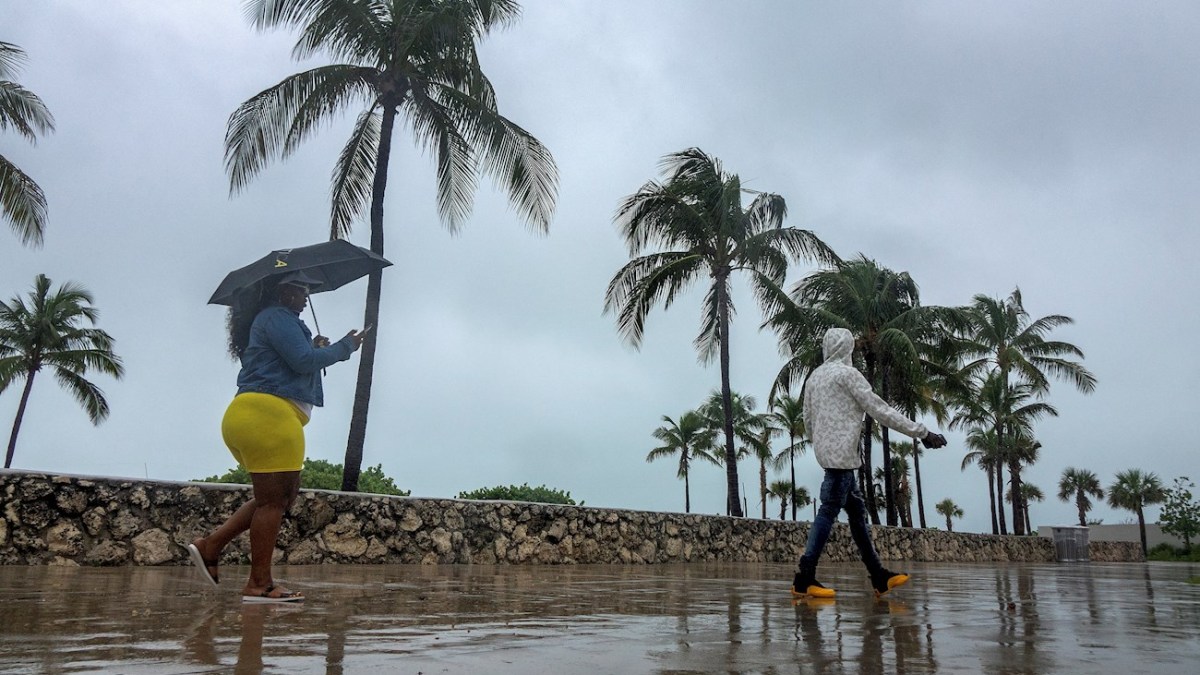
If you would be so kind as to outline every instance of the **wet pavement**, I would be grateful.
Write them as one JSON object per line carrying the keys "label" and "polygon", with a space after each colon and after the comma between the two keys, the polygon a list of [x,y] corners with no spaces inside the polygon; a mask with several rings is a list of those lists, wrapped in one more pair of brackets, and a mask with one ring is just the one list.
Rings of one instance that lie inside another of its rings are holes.
{"label": "wet pavement", "polygon": [[277,568],[277,575],[309,597],[302,606],[243,605],[237,592],[248,568],[223,567],[224,588],[214,591],[185,567],[116,568],[0,567],[0,673],[663,673],[1193,673],[1200,662],[1200,587],[1186,582],[1200,574],[1200,564],[1086,564],[912,564],[913,582],[879,600],[873,597],[858,564],[826,564],[820,569],[823,582],[840,590],[836,601],[793,601],[787,592],[793,568],[775,564],[708,564],[641,566],[306,566]]}

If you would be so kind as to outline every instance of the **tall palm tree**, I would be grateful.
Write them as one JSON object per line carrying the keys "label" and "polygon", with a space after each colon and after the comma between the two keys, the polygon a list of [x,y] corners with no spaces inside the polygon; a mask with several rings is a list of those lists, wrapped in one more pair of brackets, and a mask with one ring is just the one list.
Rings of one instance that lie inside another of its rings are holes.
{"label": "tall palm tree", "polygon": [[[805,450],[807,431],[804,423],[802,398],[794,397],[787,393],[775,397],[771,403],[771,414],[774,425],[788,435],[789,445],[775,456],[776,468],[782,468],[782,463],[786,460],[792,486],[796,483],[794,458],[798,454],[803,454]],[[797,518],[798,505],[795,500],[791,500],[791,515],[794,522]]]}
{"label": "tall palm tree", "polygon": [[[1041,395],[1049,389],[1049,377],[1066,380],[1085,394],[1095,390],[1096,377],[1072,357],[1083,359],[1083,352],[1073,344],[1045,339],[1056,327],[1075,323],[1069,316],[1049,315],[1032,321],[1023,306],[1022,297],[1018,287],[1007,298],[999,299],[976,294],[969,312],[971,325],[961,346],[968,359],[975,358],[964,367],[966,371],[996,370],[1004,388],[1010,385],[1010,376],[1030,385],[1032,392]],[[1009,467],[1013,489],[1020,495],[1020,470],[1010,457]],[[1020,517],[1020,503],[1013,503],[1014,534],[1024,534],[1024,527]],[[993,422],[1000,444],[1004,445],[1003,421],[998,416]]]}
{"label": "tall palm tree", "polygon": [[[855,353],[868,380],[884,399],[895,401],[890,385],[897,381],[914,382],[920,379],[921,341],[936,324],[933,320],[943,312],[942,308],[920,306],[918,287],[907,273],[896,273],[863,256],[830,269],[818,271],[804,278],[786,298],[772,297],[772,312],[766,324],[777,330],[782,349],[791,355],[776,378],[775,389],[785,389],[820,364],[820,345],[825,331],[831,327],[847,328],[855,337]],[[872,470],[871,445],[874,421],[868,415],[863,424],[863,466],[859,474],[866,487],[866,500],[874,522],[878,522],[876,497],[871,480]],[[884,472],[891,472],[890,443],[885,440],[883,446]],[[894,509],[887,509],[887,524],[895,525],[898,517]],[[884,494],[885,502],[895,504],[894,495]],[[885,481],[885,490],[891,489],[892,481]]]}
{"label": "tall palm tree", "polygon": [[51,293],[51,279],[39,274],[35,279],[33,291],[28,294],[28,302],[17,296],[7,303],[0,302],[0,394],[22,377],[25,381],[6,453],[5,468],[11,467],[18,435],[35,377],[44,368],[50,370],[58,382],[71,393],[85,410],[94,425],[108,417],[109,408],[100,388],[84,377],[92,370],[120,379],[125,374],[121,359],[112,351],[113,339],[104,331],[84,324],[95,325],[98,315],[91,294],[82,286],[68,281]]}
{"label": "tall palm tree", "polygon": [[964,514],[963,510],[955,504],[953,500],[949,498],[945,498],[935,505],[935,511],[945,516],[947,531],[953,532],[952,518],[962,518]]}
{"label": "tall palm tree", "polygon": [[1106,495],[1097,476],[1093,471],[1068,467],[1063,470],[1059,483],[1058,497],[1061,501],[1068,502],[1074,499],[1077,508],[1080,526],[1087,527],[1086,513],[1092,509],[1091,497],[1101,499]]}
{"label": "tall palm tree", "polygon": [[1151,472],[1144,472],[1139,469],[1133,468],[1116,474],[1115,480],[1108,489],[1107,500],[1110,506],[1132,511],[1137,515],[1139,527],[1140,538],[1143,555],[1148,551],[1145,525],[1144,506],[1162,503],[1166,496],[1163,484],[1158,476]]}
{"label": "tall palm tree", "polygon": [[690,484],[689,477],[692,461],[698,459],[718,465],[721,463],[710,453],[713,447],[715,436],[705,417],[695,411],[688,411],[679,417],[678,423],[667,416],[662,417],[665,425],[654,430],[653,436],[664,444],[650,451],[646,458],[647,463],[658,459],[679,454],[677,477],[685,481],[685,513],[690,513]]}
{"label": "tall palm tree", "polygon": [[[384,202],[393,136],[397,119],[406,124],[414,140],[437,159],[438,211],[445,226],[456,232],[470,214],[480,174],[493,175],[530,226],[541,233],[548,229],[557,195],[557,172],[551,153],[527,131],[499,114],[493,87],[481,68],[475,44],[493,30],[516,22],[520,6],[511,0],[247,0],[245,9],[256,29],[297,28],[301,33],[293,52],[297,60],[323,54],[338,62],[293,75],[242,103],[228,120],[225,142],[226,165],[233,193],[242,190],[269,160],[287,158],[318,128],[357,105],[359,112],[350,137],[333,169],[330,238],[347,237],[353,220],[369,209],[371,251],[384,255]],[[363,343],[345,462],[343,490],[355,490],[361,466],[379,325],[382,272],[370,274],[363,322],[376,328]]]}
{"label": "tall palm tree", "polygon": [[[787,203],[779,194],[757,192],[747,207],[742,202],[744,190],[739,176],[725,172],[720,161],[695,147],[665,156],[660,165],[665,181],[650,181],[620,203],[616,220],[633,258],[616,273],[607,287],[604,312],[616,312],[619,333],[635,347],[640,346],[647,314],[660,301],[667,310],[680,292],[696,281],[707,280],[710,285],[704,301],[701,329],[694,343],[702,364],[719,358],[724,421],[727,500],[729,514],[741,517],[732,411],[729,327],[733,310],[730,294],[732,274],[745,271],[760,303],[766,305],[780,295],[790,261],[811,260],[830,263],[838,258],[813,232],[783,226]],[[646,249],[662,249],[643,255]]]}
{"label": "tall palm tree", "polygon": [[[13,129],[31,143],[36,143],[38,134],[44,134],[54,130],[54,120],[48,109],[39,97],[13,80],[26,58],[25,52],[14,44],[0,41],[0,130]],[[26,245],[40,246],[43,242],[47,215],[47,201],[41,188],[26,174],[0,154],[0,214],[9,221],[18,238]]]}

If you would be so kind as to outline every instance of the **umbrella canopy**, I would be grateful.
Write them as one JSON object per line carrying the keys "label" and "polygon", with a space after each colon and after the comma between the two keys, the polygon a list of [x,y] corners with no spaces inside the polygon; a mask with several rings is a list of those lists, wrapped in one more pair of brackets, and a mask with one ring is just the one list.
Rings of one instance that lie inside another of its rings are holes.
{"label": "umbrella canopy", "polygon": [[228,273],[207,303],[230,306],[240,305],[252,297],[257,298],[263,289],[273,284],[284,275],[299,271],[319,282],[311,291],[315,293],[333,290],[392,264],[380,255],[342,240],[334,240],[318,244],[296,248],[276,250],[251,264]]}

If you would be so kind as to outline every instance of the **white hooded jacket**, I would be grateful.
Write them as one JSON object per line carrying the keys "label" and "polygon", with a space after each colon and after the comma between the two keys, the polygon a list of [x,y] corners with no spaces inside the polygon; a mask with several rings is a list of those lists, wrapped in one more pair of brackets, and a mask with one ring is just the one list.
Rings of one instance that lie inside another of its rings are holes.
{"label": "white hooded jacket", "polygon": [[874,393],[865,377],[852,364],[852,354],[854,342],[852,334],[844,328],[830,328],[823,339],[824,362],[810,374],[805,385],[804,397],[804,419],[817,461],[823,467],[829,469],[857,469],[862,463],[859,449],[864,414],[868,414],[879,423],[913,438],[923,438],[927,433],[926,427],[907,418]]}

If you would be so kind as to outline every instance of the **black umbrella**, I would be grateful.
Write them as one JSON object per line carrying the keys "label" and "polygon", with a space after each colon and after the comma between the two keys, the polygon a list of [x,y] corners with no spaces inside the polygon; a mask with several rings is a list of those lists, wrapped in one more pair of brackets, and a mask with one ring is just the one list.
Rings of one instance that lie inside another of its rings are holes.
{"label": "black umbrella", "polygon": [[263,291],[285,274],[300,271],[319,282],[320,286],[310,289],[313,293],[333,290],[392,264],[380,255],[342,240],[334,240],[297,248],[276,250],[252,263],[229,273],[207,303],[234,307],[257,301]]}

